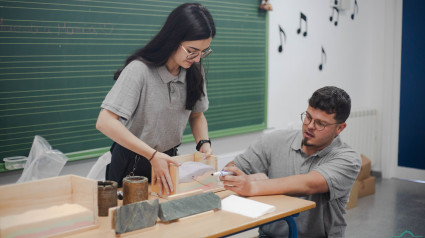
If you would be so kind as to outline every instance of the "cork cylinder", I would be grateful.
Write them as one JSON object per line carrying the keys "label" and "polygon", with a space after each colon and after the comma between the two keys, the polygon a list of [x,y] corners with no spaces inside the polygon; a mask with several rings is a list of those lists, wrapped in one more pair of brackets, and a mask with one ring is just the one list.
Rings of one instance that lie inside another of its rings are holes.
{"label": "cork cylinder", "polygon": [[149,199],[148,198],[148,178],[147,178],[143,176],[128,176],[123,179],[123,204],[125,205],[145,200]]}
{"label": "cork cylinder", "polygon": [[101,216],[108,216],[108,212],[109,208],[118,206],[117,205],[117,186],[118,186],[117,182],[113,181],[98,181],[98,215]]}

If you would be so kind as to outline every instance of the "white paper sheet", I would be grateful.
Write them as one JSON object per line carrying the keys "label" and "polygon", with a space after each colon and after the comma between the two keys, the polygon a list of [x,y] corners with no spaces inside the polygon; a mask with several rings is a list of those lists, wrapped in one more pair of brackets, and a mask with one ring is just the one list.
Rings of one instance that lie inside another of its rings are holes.
{"label": "white paper sheet", "polygon": [[245,198],[240,197],[235,195],[232,195],[222,200],[222,210],[235,213],[253,218],[256,218],[265,214],[268,213],[275,211],[275,206],[259,202]]}

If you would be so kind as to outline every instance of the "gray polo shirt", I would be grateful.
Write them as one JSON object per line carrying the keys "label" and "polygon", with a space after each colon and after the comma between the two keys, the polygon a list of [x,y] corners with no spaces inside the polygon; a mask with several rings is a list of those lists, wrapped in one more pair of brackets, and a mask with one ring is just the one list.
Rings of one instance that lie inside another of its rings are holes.
{"label": "gray polo shirt", "polygon": [[[329,146],[320,151],[308,157],[301,148],[302,142],[302,134],[301,130],[282,130],[263,135],[258,141],[253,144],[243,153],[237,156],[234,161],[237,167],[248,174],[259,173],[265,173],[270,178],[277,178],[300,174],[306,174],[313,170],[318,171],[326,180],[329,187],[329,192],[321,194],[316,194],[304,197],[302,198],[316,202],[316,208],[300,213],[299,217],[295,218],[298,230],[298,237],[312,238],[317,237],[344,237],[346,223],[343,216],[351,188],[356,178],[361,166],[361,160],[359,154],[340,140],[338,135]],[[288,237],[288,228],[286,222],[282,221],[278,221],[261,227],[260,232],[271,237]]]}
{"label": "gray polo shirt", "polygon": [[[162,152],[167,150],[181,143],[181,139],[188,121],[191,112],[203,112],[207,110],[209,104],[207,96],[202,96],[200,100],[196,103],[192,111],[185,109],[186,101],[186,70],[182,67],[178,76],[174,76],[169,72],[165,66],[157,67],[149,66],[138,60],[134,60],[125,67],[102,103],[101,107],[110,111],[120,116],[120,120],[126,128],[136,136],[153,148]],[[204,78],[204,91],[206,95],[206,83]]]}

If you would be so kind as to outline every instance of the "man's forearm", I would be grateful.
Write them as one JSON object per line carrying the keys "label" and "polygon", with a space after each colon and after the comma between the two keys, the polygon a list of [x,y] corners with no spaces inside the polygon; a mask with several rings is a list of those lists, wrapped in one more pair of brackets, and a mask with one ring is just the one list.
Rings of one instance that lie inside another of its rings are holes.
{"label": "man's forearm", "polygon": [[317,193],[323,193],[328,191],[328,187],[325,179],[319,173],[314,171],[314,173],[294,175],[286,177],[274,179],[262,180],[251,181],[251,187],[253,195],[267,195],[278,194],[293,195],[302,196],[309,195]]}

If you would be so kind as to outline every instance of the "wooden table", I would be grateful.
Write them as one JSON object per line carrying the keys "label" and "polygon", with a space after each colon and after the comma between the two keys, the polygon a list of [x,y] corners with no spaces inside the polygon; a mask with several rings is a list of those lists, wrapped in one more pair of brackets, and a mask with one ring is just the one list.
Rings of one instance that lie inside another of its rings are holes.
{"label": "wooden table", "polygon": [[[315,207],[315,203],[311,201],[296,198],[283,195],[274,195],[270,196],[266,196],[248,197],[250,199],[272,205],[276,207],[275,211],[254,219],[252,218],[220,210],[208,212],[183,218],[173,222],[166,223],[158,222],[155,226],[122,234],[118,236],[125,237],[152,237],[159,238],[182,237],[186,238],[195,237],[220,237],[230,235],[254,228],[267,223],[283,219]],[[73,234],[67,237],[115,237],[115,232],[111,228],[111,217],[99,217],[99,228]],[[215,193],[222,198],[226,197],[233,193],[229,191]]]}

